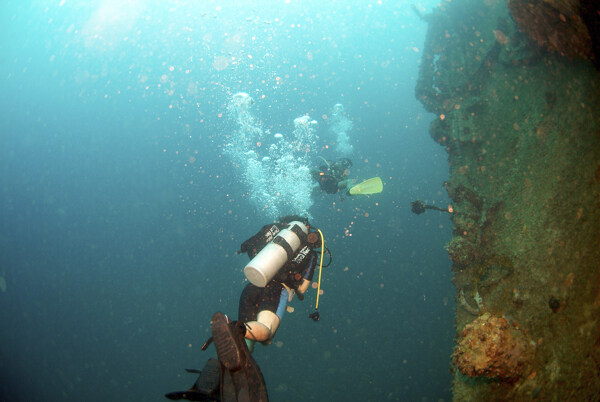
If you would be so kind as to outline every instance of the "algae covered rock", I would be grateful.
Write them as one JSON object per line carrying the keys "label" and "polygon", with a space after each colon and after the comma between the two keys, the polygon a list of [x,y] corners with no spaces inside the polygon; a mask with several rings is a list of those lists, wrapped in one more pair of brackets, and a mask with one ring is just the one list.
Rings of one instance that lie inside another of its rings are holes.
{"label": "algae covered rock", "polygon": [[504,318],[494,316],[489,313],[484,313],[465,327],[461,334],[453,356],[453,361],[457,368],[466,377],[482,377],[499,381],[512,382],[518,380],[529,371],[529,366],[534,356],[534,347],[518,327]]}

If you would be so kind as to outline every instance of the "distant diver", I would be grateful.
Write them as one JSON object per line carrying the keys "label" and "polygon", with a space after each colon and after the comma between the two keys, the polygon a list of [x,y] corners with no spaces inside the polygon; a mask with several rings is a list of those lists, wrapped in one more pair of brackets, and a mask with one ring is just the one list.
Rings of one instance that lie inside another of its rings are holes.
{"label": "distant diver", "polygon": [[311,174],[314,180],[318,183],[320,190],[330,194],[335,194],[342,190],[346,189],[354,182],[348,177],[350,173],[349,169],[352,165],[352,161],[348,158],[342,158],[337,161],[329,161],[319,156],[323,160],[324,164],[320,165],[318,169],[311,169]]}
{"label": "distant diver", "polygon": [[337,161],[329,161],[321,157],[325,164],[316,169],[311,169],[311,174],[313,178],[318,184],[316,188],[329,194],[335,194],[343,190],[347,190],[345,194],[350,196],[359,195],[368,195],[382,192],[383,188],[383,183],[379,177],[374,177],[352,186],[356,181],[348,177],[350,173],[349,169],[352,165],[350,158],[342,158]]}

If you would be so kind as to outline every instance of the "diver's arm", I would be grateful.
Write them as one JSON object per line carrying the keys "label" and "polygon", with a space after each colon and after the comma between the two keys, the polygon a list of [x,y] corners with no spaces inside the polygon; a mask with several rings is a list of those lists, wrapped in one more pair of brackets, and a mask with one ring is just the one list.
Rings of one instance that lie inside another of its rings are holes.
{"label": "diver's arm", "polygon": [[303,272],[302,278],[303,278],[301,283],[296,290],[299,295],[303,295],[307,290],[312,280],[313,276],[317,263],[317,259],[316,255],[313,251],[310,259],[306,267]]}
{"label": "diver's arm", "polygon": [[311,282],[310,280],[303,278],[302,282],[298,287],[296,292],[302,295],[307,291],[309,286]]}

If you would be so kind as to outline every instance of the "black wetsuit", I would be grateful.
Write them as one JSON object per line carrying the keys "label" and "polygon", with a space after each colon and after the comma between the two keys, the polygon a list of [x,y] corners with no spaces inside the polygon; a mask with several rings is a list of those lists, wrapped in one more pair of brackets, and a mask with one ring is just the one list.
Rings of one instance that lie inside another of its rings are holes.
{"label": "black wetsuit", "polygon": [[322,190],[329,194],[336,194],[339,190],[338,185],[338,181],[336,178],[329,174],[324,174],[319,176],[317,180],[321,189]]}

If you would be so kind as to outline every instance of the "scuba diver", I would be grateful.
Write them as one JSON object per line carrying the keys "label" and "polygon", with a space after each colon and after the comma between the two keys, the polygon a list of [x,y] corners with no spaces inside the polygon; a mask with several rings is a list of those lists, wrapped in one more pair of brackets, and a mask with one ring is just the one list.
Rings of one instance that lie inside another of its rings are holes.
{"label": "scuba diver", "polygon": [[250,282],[241,293],[239,308],[239,319],[246,323],[246,336],[248,347],[253,350],[255,341],[268,345],[274,337],[287,304],[296,295],[300,300],[304,300],[304,294],[310,285],[317,262],[317,254],[315,250],[321,248],[321,240],[317,230],[312,229],[307,219],[294,215],[280,218],[280,223],[266,225],[255,235],[242,244],[239,253],[246,253],[252,261],[243,269]]}
{"label": "scuba diver", "polygon": [[349,169],[352,165],[350,158],[342,158],[337,161],[329,161],[321,157],[324,163],[317,169],[311,169],[311,174],[313,178],[318,184],[321,191],[324,191],[329,194],[336,194],[338,191],[346,189],[353,183],[353,180],[348,177],[350,172]]}
{"label": "scuba diver", "polygon": [[[266,345],[270,344],[278,328],[288,303],[296,295],[301,301],[312,280],[319,254],[322,268],[322,253],[327,251],[331,257],[329,250],[323,247],[324,242],[321,231],[312,227],[306,218],[292,215],[280,219],[278,223],[264,225],[258,233],[242,243],[239,253],[247,253],[251,261],[244,267],[244,272],[250,283],[245,287],[240,295],[238,321],[231,321],[225,314],[218,312],[213,315],[211,325],[212,337],[203,345],[202,350],[206,350],[211,342],[215,344],[218,360],[209,359],[203,370],[186,370],[200,375],[190,390],[168,393],[167,398],[175,400],[183,399],[201,401],[268,401],[268,396],[261,370],[252,357],[252,353],[256,342]],[[316,309],[310,316],[315,322],[320,318]]]}
{"label": "scuba diver", "polygon": [[320,169],[311,169],[311,174],[313,178],[318,184],[318,186],[315,185],[314,190],[324,191],[329,194],[335,194],[341,190],[347,190],[345,194],[349,196],[362,195],[369,195],[382,192],[383,188],[383,184],[381,178],[375,177],[364,181],[355,185],[356,180],[348,178],[349,174],[349,169],[352,165],[351,159],[345,158],[341,158],[339,161],[333,162],[320,157],[325,163],[318,168]]}

